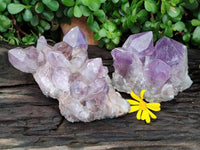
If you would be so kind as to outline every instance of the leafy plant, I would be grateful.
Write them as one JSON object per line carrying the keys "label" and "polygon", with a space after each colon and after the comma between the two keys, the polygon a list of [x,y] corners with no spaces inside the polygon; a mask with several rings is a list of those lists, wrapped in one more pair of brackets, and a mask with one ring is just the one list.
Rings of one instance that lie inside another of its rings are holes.
{"label": "leafy plant", "polygon": [[32,44],[36,42],[38,37],[42,34],[46,35],[51,38],[57,39],[59,38],[51,35],[51,33],[58,32],[60,23],[70,23],[70,19],[76,17],[78,18],[83,16],[87,18],[87,22],[90,28],[94,33],[94,39],[98,40],[100,47],[106,46],[107,49],[112,49],[125,41],[128,35],[135,33],[152,30],[154,34],[154,41],[155,41],[164,36],[171,37],[189,46],[195,46],[200,47],[200,13],[199,0],[124,0],[20,0],[0,0],[0,40],[6,41],[12,44]]}

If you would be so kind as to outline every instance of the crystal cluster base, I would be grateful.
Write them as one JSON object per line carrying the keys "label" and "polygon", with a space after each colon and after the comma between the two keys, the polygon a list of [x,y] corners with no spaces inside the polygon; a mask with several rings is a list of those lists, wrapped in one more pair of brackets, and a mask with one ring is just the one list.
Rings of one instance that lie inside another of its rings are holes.
{"label": "crystal cluster base", "polygon": [[116,48],[111,52],[114,61],[113,65],[116,71],[113,74],[113,84],[115,88],[119,91],[129,93],[133,91],[138,95],[142,89],[146,89],[145,97],[147,101],[152,102],[159,102],[171,100],[180,92],[190,87],[192,82],[188,74],[188,72],[187,47],[169,38],[164,37],[157,41],[155,47],[153,44],[153,35],[151,31],[128,36],[129,37],[122,47],[123,48]]}
{"label": "crystal cluster base", "polygon": [[25,49],[17,48],[12,49],[8,51],[9,60],[14,67],[26,73],[32,73],[34,78],[45,95],[59,100],[60,113],[70,122],[75,122],[79,121],[88,122],[98,119],[118,117],[129,112],[130,106],[128,102],[122,98],[120,94],[116,92],[111,85],[111,81],[108,75],[108,69],[102,65],[102,58],[89,59],[87,54],[88,42],[87,38],[83,32],[77,27],[75,27],[68,32],[64,37],[62,42],[58,43],[53,46],[48,45],[46,40],[42,35],[38,40],[36,48],[32,46]]}

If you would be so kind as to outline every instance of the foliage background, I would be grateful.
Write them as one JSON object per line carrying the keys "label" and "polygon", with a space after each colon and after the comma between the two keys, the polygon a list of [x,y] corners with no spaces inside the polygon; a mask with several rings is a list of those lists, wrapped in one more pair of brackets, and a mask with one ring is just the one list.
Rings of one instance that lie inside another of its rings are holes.
{"label": "foliage background", "polygon": [[37,40],[38,36],[43,35],[57,42],[60,40],[60,33],[61,33],[59,25],[61,23],[70,23],[70,18],[85,16],[91,30],[95,32],[94,39],[99,40],[99,46],[101,47],[106,46],[107,49],[112,49],[125,41],[127,37],[131,34],[152,30],[154,34],[154,41],[164,36],[171,37],[185,44],[189,47],[196,47],[200,48],[200,13],[199,0],[123,0],[20,0],[0,0],[0,41],[5,41],[11,44],[20,45],[34,44]]}

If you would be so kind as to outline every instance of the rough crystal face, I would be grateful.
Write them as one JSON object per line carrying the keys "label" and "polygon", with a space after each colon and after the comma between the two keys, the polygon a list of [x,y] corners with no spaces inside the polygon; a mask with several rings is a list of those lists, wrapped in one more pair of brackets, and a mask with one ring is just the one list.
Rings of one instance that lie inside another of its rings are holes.
{"label": "rough crystal face", "polygon": [[153,36],[151,32],[138,33],[140,34],[131,35],[124,44],[122,48],[116,48],[111,52],[114,61],[113,65],[116,71],[113,74],[113,84],[116,89],[120,91],[129,93],[133,90],[138,95],[142,89],[146,89],[145,97],[147,101],[152,102],[158,102],[165,101],[173,99],[175,95],[191,86],[192,82],[188,74],[187,54],[187,50],[186,46],[171,39],[166,37],[164,37],[157,41],[157,42],[154,48],[153,43]]}
{"label": "rough crystal face", "polygon": [[53,46],[48,45],[46,40],[43,36],[38,39],[37,48],[29,47],[25,49],[19,48],[14,48],[8,52],[9,60],[14,67],[24,72],[32,73],[42,92],[47,96],[58,99],[61,113],[67,120],[73,122],[78,121],[89,122],[97,119],[110,118],[120,116],[129,112],[130,106],[127,101],[123,99],[119,93],[115,92],[111,84],[111,81],[108,75],[108,69],[102,65],[102,58],[88,59],[87,50],[87,38],[83,32],[77,27],[75,27],[65,35],[63,42],[58,43]]}
{"label": "rough crystal face", "polygon": [[145,32],[136,34],[129,36],[125,43],[124,43],[122,47],[126,50],[136,53],[139,57],[140,59],[144,59],[145,56],[147,56],[151,55],[154,51],[153,40],[153,36],[152,31],[148,31],[150,32]]}
{"label": "rough crystal face", "polygon": [[75,49],[81,48],[82,49],[86,51],[87,51],[88,45],[88,39],[87,37],[79,27],[75,27],[73,28],[64,35],[63,40],[63,41],[67,43]]}

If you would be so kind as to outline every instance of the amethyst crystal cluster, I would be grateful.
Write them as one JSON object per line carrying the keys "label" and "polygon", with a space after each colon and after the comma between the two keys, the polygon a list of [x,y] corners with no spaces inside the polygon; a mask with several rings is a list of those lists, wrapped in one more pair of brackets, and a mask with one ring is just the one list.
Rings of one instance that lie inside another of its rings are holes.
{"label": "amethyst crystal cluster", "polygon": [[121,48],[115,48],[111,53],[114,60],[114,65],[115,71],[113,74],[113,84],[116,89],[122,92],[131,93],[129,92],[133,91],[138,95],[142,89],[146,89],[145,98],[150,102],[156,102],[167,101],[173,99],[175,95],[191,86],[192,82],[188,75],[187,52],[187,47],[169,38],[165,37],[161,38],[154,47],[153,42],[153,35],[151,31],[147,32],[136,34],[129,36],[129,37]]}
{"label": "amethyst crystal cluster", "polygon": [[77,27],[75,27],[68,32],[64,37],[62,42],[58,43],[53,46],[48,45],[46,40],[42,35],[38,40],[36,48],[32,46],[24,49],[20,48],[14,48],[8,52],[9,60],[14,67],[26,73],[32,73],[34,78],[45,95],[59,100],[60,113],[69,121],[73,122],[80,121],[87,122],[99,119],[116,117],[128,113],[130,106],[127,101],[122,98],[119,93],[115,92],[111,85],[111,80],[107,74],[108,72],[107,68],[102,65],[102,58],[88,59],[87,52],[88,45],[87,42],[87,38],[83,32]]}

